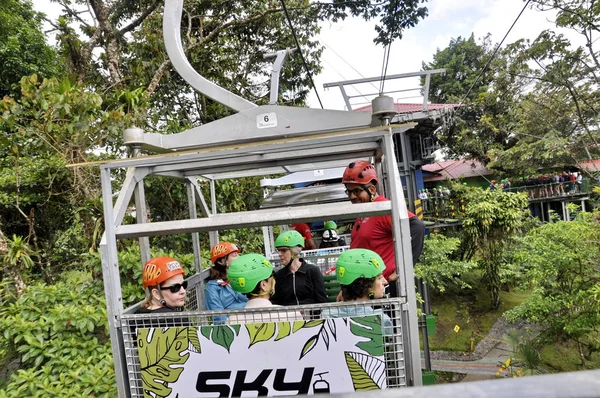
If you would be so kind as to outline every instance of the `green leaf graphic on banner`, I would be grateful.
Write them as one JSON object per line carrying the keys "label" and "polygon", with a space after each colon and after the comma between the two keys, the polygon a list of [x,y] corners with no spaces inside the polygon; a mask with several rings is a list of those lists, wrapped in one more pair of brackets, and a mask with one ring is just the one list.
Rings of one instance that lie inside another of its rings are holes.
{"label": "green leaf graphic on banner", "polygon": [[191,346],[192,346],[190,350],[191,350],[197,353],[201,353],[201,347],[197,329],[195,328],[190,327],[189,329],[188,327],[188,339]]}
{"label": "green leaf graphic on banner", "polygon": [[237,330],[227,325],[216,325],[214,326],[205,326],[201,327],[201,332],[204,337],[210,340],[214,343],[223,347],[229,352],[232,343],[235,337],[234,332],[239,332],[239,326]]}
{"label": "green leaf graphic on banner", "polygon": [[382,332],[381,317],[378,315],[368,315],[370,316],[358,317],[351,317],[350,329],[354,335],[368,339],[368,341],[363,341],[356,344],[356,346],[373,356],[382,356],[384,353]]}
{"label": "green leaf graphic on banner", "polygon": [[293,326],[293,333],[297,332],[299,330],[304,326],[305,322],[306,321],[294,321]]}
{"label": "green leaf graphic on banner", "polygon": [[310,328],[320,326],[326,321],[324,320],[314,320],[310,321],[295,321],[293,327],[293,331],[294,333],[303,328]]}
{"label": "green leaf graphic on banner", "polygon": [[250,343],[249,347],[256,343],[263,341],[267,341],[275,335],[276,325],[275,323],[255,323],[253,324],[246,324],[245,326],[248,331],[250,339]]}
{"label": "green leaf graphic on banner", "polygon": [[291,327],[290,322],[279,322],[277,323],[278,327],[278,331],[275,340],[276,341],[280,340],[287,336],[291,335]]}
{"label": "green leaf graphic on banner", "polygon": [[158,397],[166,397],[171,393],[172,389],[168,387],[168,384],[177,381],[183,369],[182,367],[173,367],[173,365],[181,365],[185,363],[189,357],[189,353],[181,355],[182,352],[188,349],[189,344],[188,333],[189,328],[181,327],[160,329],[162,328],[147,329],[143,328],[138,330],[138,351],[140,362],[144,393],[147,397],[151,392]]}
{"label": "green leaf graphic on banner", "polygon": [[303,328],[309,328],[318,326],[322,326],[325,321],[326,320],[311,320],[313,321],[308,321],[304,324]]}
{"label": "green leaf graphic on banner", "polygon": [[234,331],[236,335],[239,335],[239,333],[241,325],[230,325],[230,326]]}
{"label": "green leaf graphic on banner", "polygon": [[379,359],[365,354],[350,352],[344,352],[345,358],[355,391],[359,391],[376,390],[381,389],[385,380],[385,364]]}
{"label": "green leaf graphic on banner", "polygon": [[228,327],[230,326],[213,326],[213,331],[211,336],[213,342],[225,348],[228,352],[234,339],[234,334],[233,330]]}
{"label": "green leaf graphic on banner", "polygon": [[318,341],[318,334],[313,336],[305,343],[305,344],[303,348],[299,359],[301,359],[309,352],[315,347]]}
{"label": "green leaf graphic on banner", "polygon": [[210,340],[210,338],[212,331],[212,327],[210,326],[201,326],[200,330],[201,332],[201,333],[205,338]]}

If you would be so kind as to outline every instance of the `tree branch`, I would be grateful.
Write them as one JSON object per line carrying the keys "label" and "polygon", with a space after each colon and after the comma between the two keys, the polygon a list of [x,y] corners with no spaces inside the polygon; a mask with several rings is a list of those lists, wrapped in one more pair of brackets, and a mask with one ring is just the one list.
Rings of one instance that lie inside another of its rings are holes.
{"label": "tree branch", "polygon": [[128,25],[123,28],[116,33],[121,36],[131,31],[143,23],[143,22],[151,13],[155,11],[162,2],[159,0],[155,0],[147,9]]}

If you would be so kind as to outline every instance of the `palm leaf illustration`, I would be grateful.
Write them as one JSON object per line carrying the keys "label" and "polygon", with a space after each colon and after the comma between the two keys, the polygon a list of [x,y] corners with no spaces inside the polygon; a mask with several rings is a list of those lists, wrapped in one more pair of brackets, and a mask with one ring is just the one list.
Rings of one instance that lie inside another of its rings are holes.
{"label": "palm leaf illustration", "polygon": [[151,396],[151,392],[157,397],[167,397],[172,391],[168,384],[177,381],[183,369],[182,367],[173,367],[173,365],[183,365],[189,357],[189,352],[182,356],[182,353],[189,348],[189,328],[183,327],[177,328],[166,328],[140,329],[138,335],[138,349],[144,393],[147,396]]}
{"label": "palm leaf illustration", "polygon": [[366,338],[368,340],[357,343],[356,346],[371,355],[376,356],[380,356],[384,354],[381,318],[379,315],[368,315],[370,316],[356,317],[349,318],[351,319],[350,327],[351,331],[354,335]]}
{"label": "palm leaf illustration", "polygon": [[380,359],[373,356],[355,352],[344,352],[345,358],[352,380],[355,391],[377,390],[385,388],[385,363]]}

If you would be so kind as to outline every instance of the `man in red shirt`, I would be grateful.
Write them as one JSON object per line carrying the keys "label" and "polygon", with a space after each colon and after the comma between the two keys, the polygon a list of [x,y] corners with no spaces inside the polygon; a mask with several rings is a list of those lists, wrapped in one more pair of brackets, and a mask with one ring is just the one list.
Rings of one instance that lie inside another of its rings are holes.
{"label": "man in red shirt", "polygon": [[294,224],[290,227],[300,233],[303,237],[305,243],[303,249],[306,250],[313,250],[317,248],[312,236],[311,229],[307,224],[304,223]]}
{"label": "man in red shirt", "polygon": [[[351,234],[351,243],[350,248],[363,248],[371,250],[380,255],[384,261],[386,268],[382,275],[389,281],[395,281],[397,278],[392,224],[391,215],[358,218],[355,222]],[[367,161],[359,160],[349,164],[345,170],[341,181],[346,187],[346,193],[353,204],[370,202],[387,201],[388,199],[378,194],[376,190],[378,179],[374,166]],[[425,231],[425,225],[415,214],[408,212],[410,225],[413,265],[416,263],[422,251]],[[390,292],[393,298],[397,296],[396,283],[390,283]]]}

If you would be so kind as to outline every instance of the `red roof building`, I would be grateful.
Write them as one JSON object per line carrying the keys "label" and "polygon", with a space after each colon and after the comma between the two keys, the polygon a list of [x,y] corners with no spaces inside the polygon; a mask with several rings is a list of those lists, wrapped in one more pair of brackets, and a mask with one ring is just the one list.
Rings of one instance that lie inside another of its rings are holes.
{"label": "red roof building", "polygon": [[485,167],[481,162],[474,160],[458,159],[460,160],[453,160],[441,161],[425,165],[422,166],[422,170],[430,175],[424,174],[424,182],[431,182],[442,181],[446,179],[469,178],[479,177],[492,175],[492,172]]}

